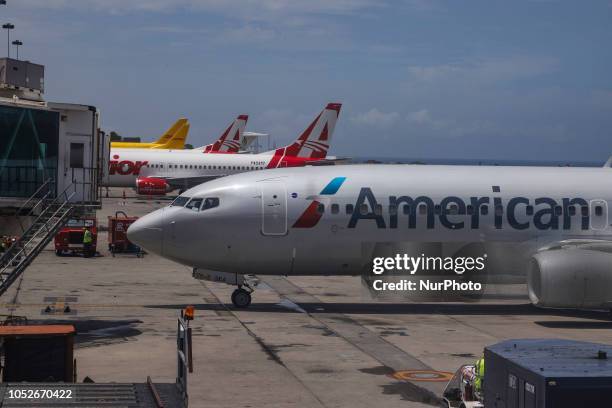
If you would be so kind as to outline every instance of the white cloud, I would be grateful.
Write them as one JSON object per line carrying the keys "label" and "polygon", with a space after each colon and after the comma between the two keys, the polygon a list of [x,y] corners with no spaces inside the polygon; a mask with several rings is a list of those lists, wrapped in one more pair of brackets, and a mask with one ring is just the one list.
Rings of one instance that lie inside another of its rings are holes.
{"label": "white cloud", "polygon": [[467,80],[468,81],[489,82],[506,81],[536,77],[556,70],[559,65],[558,58],[539,56],[516,55],[502,58],[485,58],[469,62],[453,63],[425,66],[409,66],[408,71],[410,77],[420,82],[435,82],[448,80],[457,81]]}
{"label": "white cloud", "polygon": [[357,124],[370,126],[384,128],[392,126],[400,117],[399,113],[395,112],[384,112],[380,111],[376,108],[373,108],[368,111],[354,116],[351,119],[352,122]]}
{"label": "white cloud", "polygon": [[426,109],[421,109],[421,110],[409,113],[407,117],[408,121],[412,123],[420,124],[424,124],[429,122],[431,121],[431,117],[428,110]]}

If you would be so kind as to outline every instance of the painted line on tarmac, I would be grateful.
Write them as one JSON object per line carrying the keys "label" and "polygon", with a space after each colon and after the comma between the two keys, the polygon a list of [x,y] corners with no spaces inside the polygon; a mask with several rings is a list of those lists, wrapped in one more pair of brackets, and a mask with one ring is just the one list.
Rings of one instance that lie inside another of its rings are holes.
{"label": "painted line on tarmac", "polygon": [[270,358],[284,368],[294,379],[297,382],[308,392],[321,407],[327,407],[314,391],[309,387],[281,360],[272,353],[268,353],[270,346],[260,337],[255,333],[242,321],[238,315],[223,302],[220,299],[207,285],[205,281],[199,279],[198,281],[206,291],[203,297],[208,303],[207,299],[215,299],[217,304],[221,305],[225,309],[221,312],[226,312],[229,317],[233,317],[247,332]]}
{"label": "painted line on tarmac", "polygon": [[[307,304],[318,304],[325,303],[283,277],[271,276],[265,276],[262,280],[281,295],[308,311],[310,316],[358,349],[396,372],[407,371],[418,371],[437,372],[435,370],[415,357],[384,339],[347,315],[339,313],[329,313],[308,310]],[[413,392],[420,397],[423,403],[438,405],[444,388],[442,384],[434,382],[420,382],[416,384],[411,380],[400,379],[413,386]]]}

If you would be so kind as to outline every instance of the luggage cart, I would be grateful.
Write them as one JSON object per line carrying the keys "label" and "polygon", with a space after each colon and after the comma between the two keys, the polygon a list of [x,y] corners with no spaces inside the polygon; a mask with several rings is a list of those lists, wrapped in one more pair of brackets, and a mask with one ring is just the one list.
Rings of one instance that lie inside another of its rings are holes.
{"label": "luggage cart", "polygon": [[133,253],[140,258],[144,256],[144,251],[138,246],[128,240],[127,235],[128,227],[138,219],[138,217],[129,217],[124,211],[117,211],[114,217],[110,216],[108,218],[108,248],[114,258],[116,253]]}

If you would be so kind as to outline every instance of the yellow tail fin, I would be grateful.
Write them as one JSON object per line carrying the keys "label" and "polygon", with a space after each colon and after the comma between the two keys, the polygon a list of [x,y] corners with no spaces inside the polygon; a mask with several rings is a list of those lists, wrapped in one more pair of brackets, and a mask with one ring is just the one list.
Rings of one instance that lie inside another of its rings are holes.
{"label": "yellow tail fin", "polygon": [[165,144],[156,145],[154,148],[161,149],[184,149],[185,142],[186,142],[190,126],[191,125],[187,122],[180,127]]}
{"label": "yellow tail fin", "polygon": [[152,144],[158,144],[163,145],[169,142],[172,137],[183,125],[187,123],[187,119],[185,118],[180,118],[167,130],[163,133],[161,137]]}

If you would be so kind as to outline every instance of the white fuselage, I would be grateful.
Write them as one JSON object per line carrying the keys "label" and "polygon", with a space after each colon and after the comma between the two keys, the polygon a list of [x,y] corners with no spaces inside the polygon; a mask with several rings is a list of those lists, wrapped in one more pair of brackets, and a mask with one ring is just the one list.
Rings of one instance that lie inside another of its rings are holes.
{"label": "white fuselage", "polygon": [[[555,242],[577,239],[610,239],[612,232],[608,216],[612,197],[612,170],[608,168],[386,165],[344,165],[270,170],[221,178],[187,190],[181,198],[218,199],[218,205],[198,211],[175,205],[158,210],[140,219],[130,230],[131,239],[162,256],[193,267],[248,274],[309,275],[338,274],[360,274],[375,252],[450,253],[487,252],[490,267],[501,273],[524,274],[527,259],[537,250]],[[257,156],[220,158],[216,165],[256,166]]]}
{"label": "white fuselage", "polygon": [[273,153],[249,154],[204,153],[200,151],[186,150],[140,149],[116,149],[111,149],[109,174],[108,179],[104,184],[109,187],[135,187],[137,177],[183,178],[205,176],[222,176],[266,168],[273,156]]}

